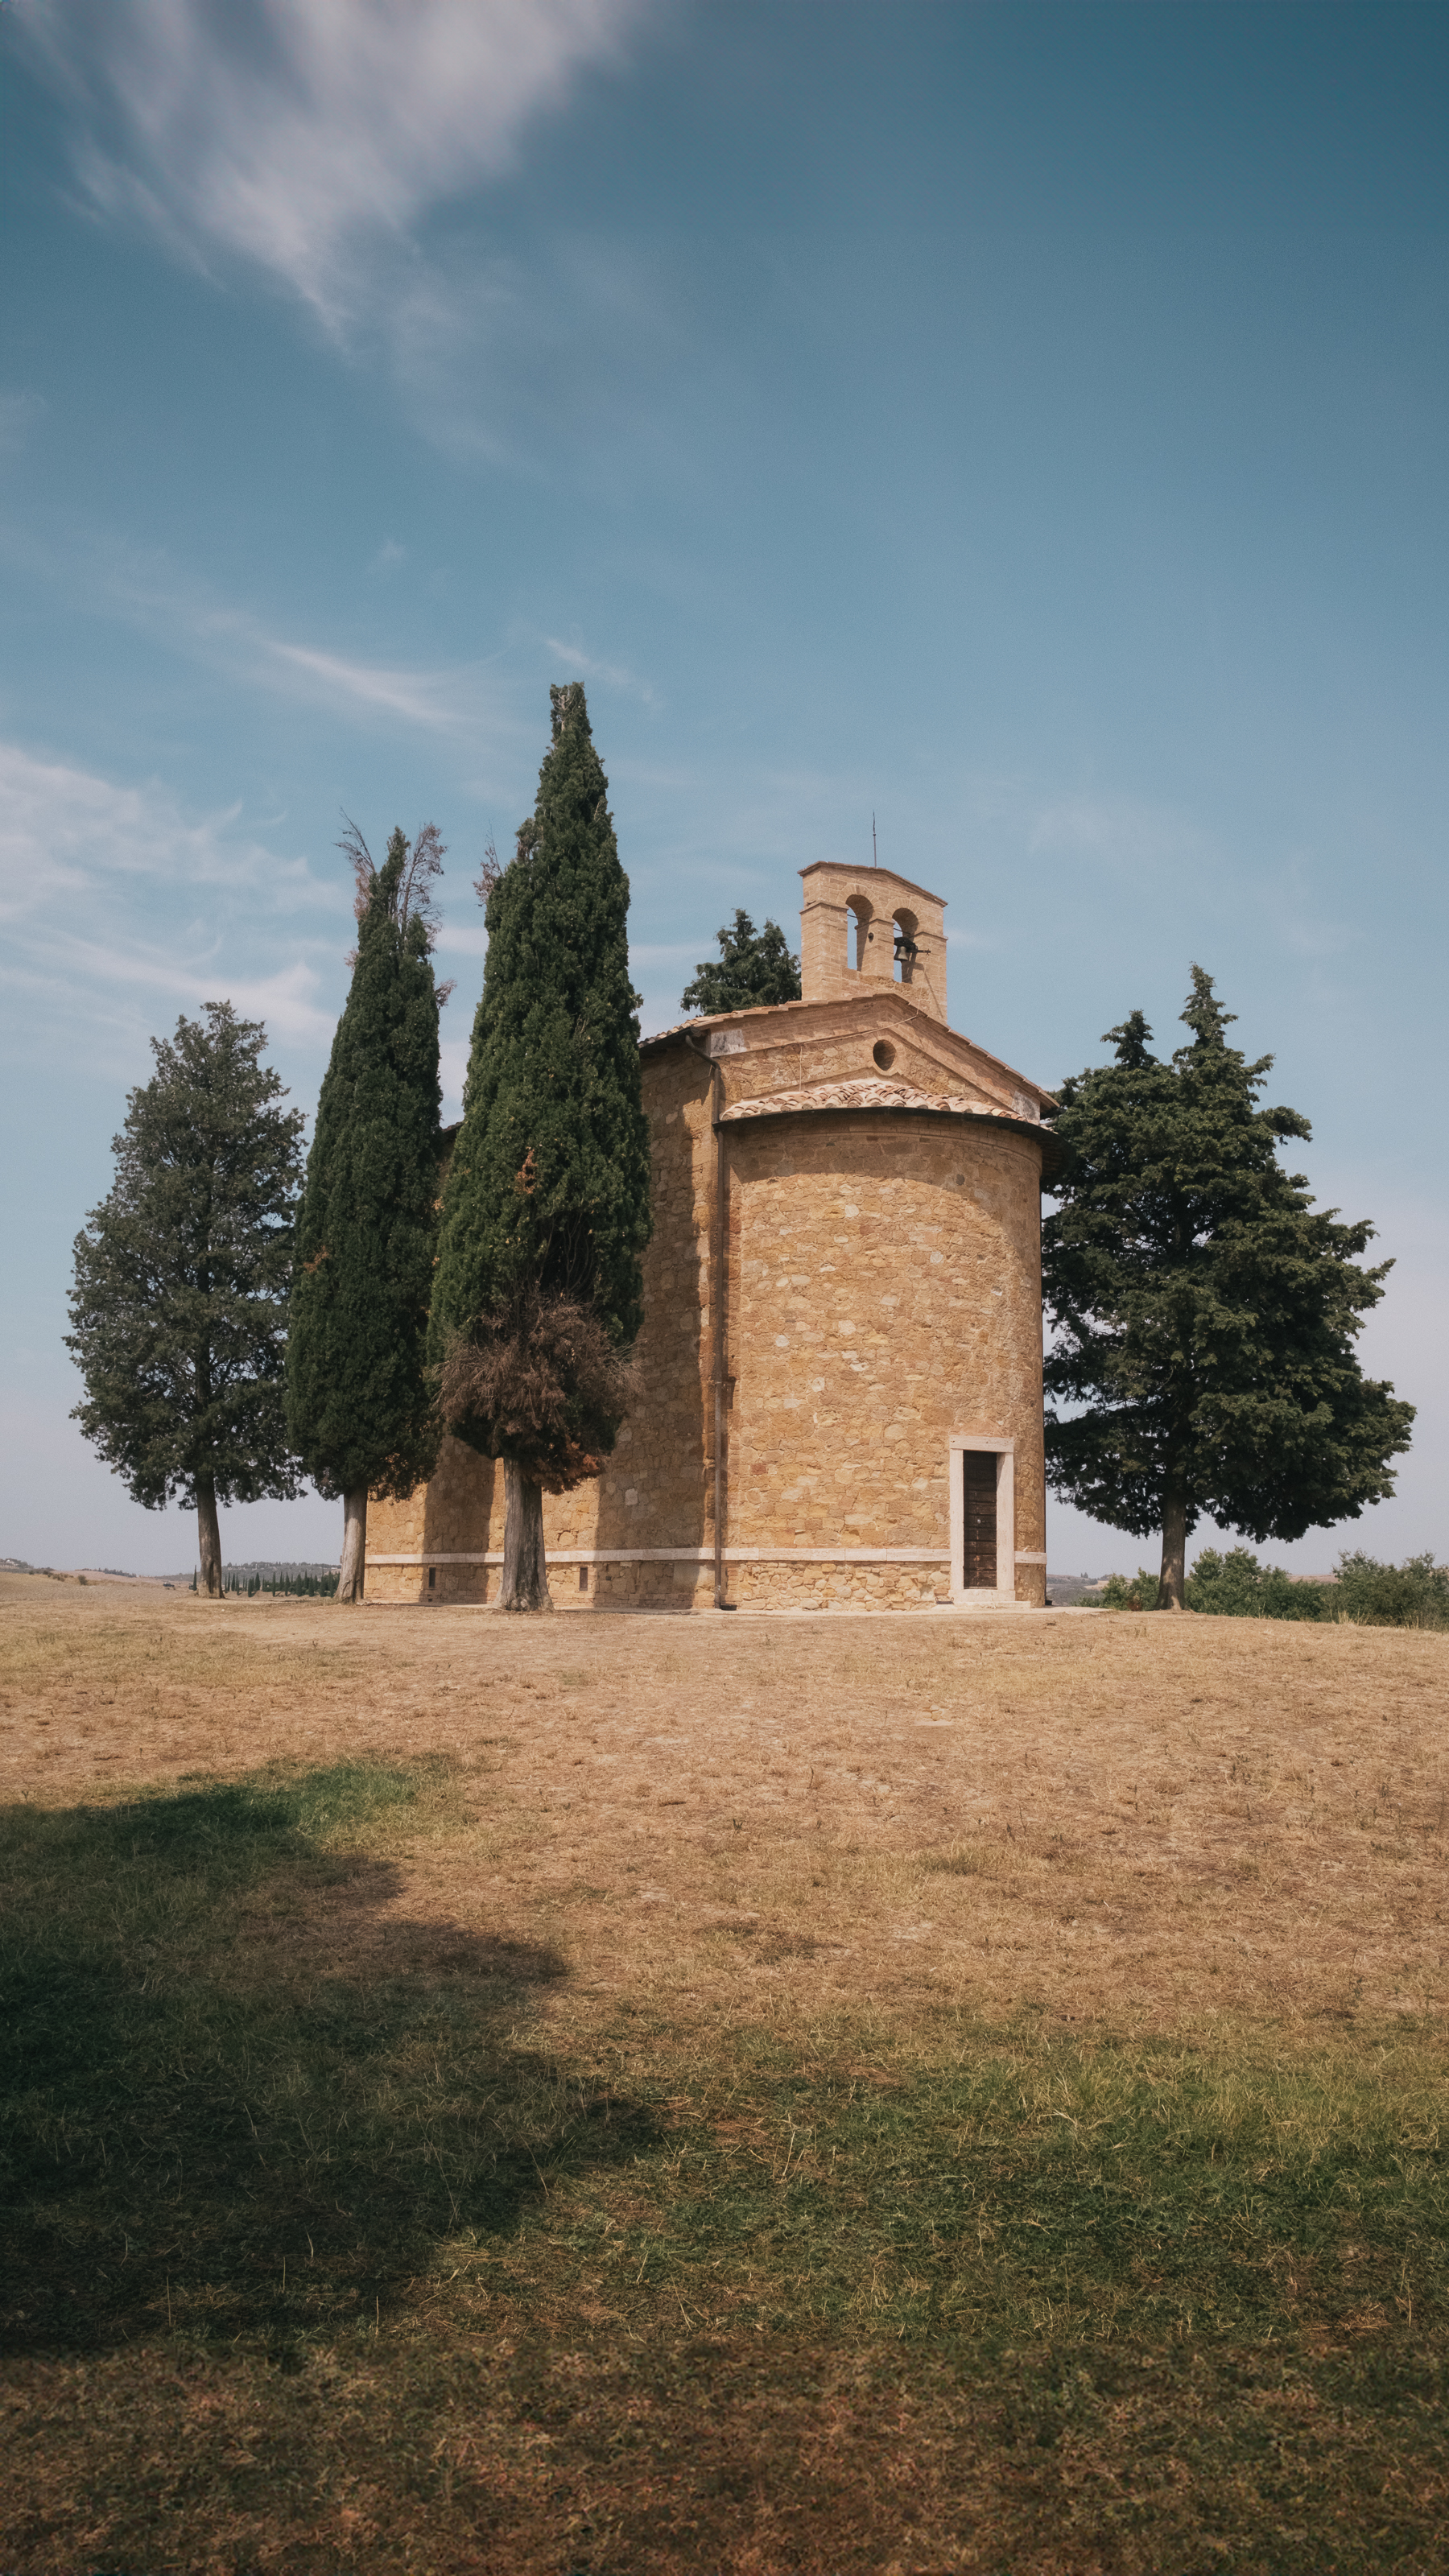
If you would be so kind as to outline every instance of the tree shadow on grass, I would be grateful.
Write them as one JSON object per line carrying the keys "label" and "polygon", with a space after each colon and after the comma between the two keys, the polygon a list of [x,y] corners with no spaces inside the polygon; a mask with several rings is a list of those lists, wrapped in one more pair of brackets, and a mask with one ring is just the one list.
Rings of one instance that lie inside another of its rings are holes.
{"label": "tree shadow on grass", "polygon": [[444,1766],[353,1763],[91,1809],[0,1813],[0,1869],[12,1894],[0,1947],[0,2017],[6,2062],[0,2120],[4,2199],[0,2352],[91,2350],[174,2331],[194,2341],[287,2354],[371,2326],[438,2265],[441,2251],[507,2235],[553,2175],[630,2157],[655,2140],[647,2112],[587,2091],[519,2038],[538,1989],[568,1972],[548,1946],[443,1920],[387,1919],[405,1881],[394,1863],[367,1844],[448,1796]]}

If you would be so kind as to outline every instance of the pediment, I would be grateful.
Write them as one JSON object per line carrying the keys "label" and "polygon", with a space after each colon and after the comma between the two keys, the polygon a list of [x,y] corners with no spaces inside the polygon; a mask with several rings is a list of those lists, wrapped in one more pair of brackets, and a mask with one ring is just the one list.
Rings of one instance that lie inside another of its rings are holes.
{"label": "pediment", "polygon": [[872,1085],[937,1102],[974,1106],[1033,1123],[1056,1107],[1053,1096],[1037,1083],[905,999],[898,987],[884,986],[839,999],[784,1003],[696,1020],[642,1041],[643,1054],[690,1042],[696,1052],[722,1064],[731,1110],[757,1099],[783,1104],[790,1093],[817,1093],[823,1088]]}

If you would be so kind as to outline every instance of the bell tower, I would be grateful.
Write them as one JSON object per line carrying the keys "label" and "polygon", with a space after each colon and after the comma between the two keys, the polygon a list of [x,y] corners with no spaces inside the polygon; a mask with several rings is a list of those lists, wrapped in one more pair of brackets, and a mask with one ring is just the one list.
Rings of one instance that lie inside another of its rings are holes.
{"label": "bell tower", "polygon": [[806,1002],[842,999],[893,984],[914,1006],[944,1023],[947,1017],[944,900],[884,868],[856,868],[822,860],[802,870],[803,898],[801,922],[802,997]]}

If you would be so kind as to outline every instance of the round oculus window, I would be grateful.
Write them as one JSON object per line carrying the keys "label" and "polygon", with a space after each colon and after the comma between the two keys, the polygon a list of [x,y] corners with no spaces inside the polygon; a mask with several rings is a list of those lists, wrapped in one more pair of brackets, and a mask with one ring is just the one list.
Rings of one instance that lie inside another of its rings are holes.
{"label": "round oculus window", "polygon": [[895,1059],[895,1050],[892,1044],[884,1039],[876,1042],[872,1050],[872,1060],[879,1071],[886,1072],[893,1066]]}

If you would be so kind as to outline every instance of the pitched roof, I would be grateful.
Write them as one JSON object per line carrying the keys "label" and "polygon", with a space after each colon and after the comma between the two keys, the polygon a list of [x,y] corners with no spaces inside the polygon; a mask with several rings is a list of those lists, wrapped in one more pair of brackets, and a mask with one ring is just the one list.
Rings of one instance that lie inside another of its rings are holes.
{"label": "pitched roof", "polygon": [[1047,1089],[965,1035],[919,1010],[899,985],[884,984],[871,991],[823,1000],[760,1004],[735,1012],[703,1014],[640,1038],[641,1055],[688,1038],[692,1032],[738,1027],[754,1019],[782,1019],[793,1013],[864,1012],[868,1007],[878,1010],[882,1004],[892,1005],[917,1023],[928,1044],[938,1044],[941,1036],[968,1048],[981,1063],[992,1067],[1022,1090],[1033,1094],[1049,1115],[1056,1110],[1055,1098]]}
{"label": "pitched roof", "polygon": [[842,879],[855,882],[861,894],[869,896],[873,881],[880,889],[888,882],[920,896],[926,901],[945,909],[947,900],[891,869],[874,864],[855,867],[841,861],[816,861],[797,871],[804,881],[819,871],[827,869]]}
{"label": "pitched roof", "polygon": [[766,1003],[731,1012],[698,1015],[642,1037],[640,1041],[641,1052],[696,1029],[702,1030],[730,1023],[787,1011],[800,1011],[821,1006],[796,1000],[789,1002]]}

